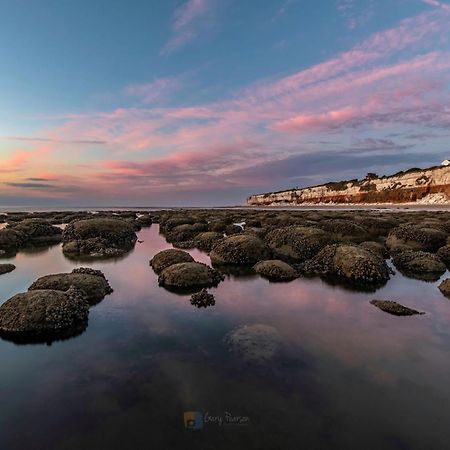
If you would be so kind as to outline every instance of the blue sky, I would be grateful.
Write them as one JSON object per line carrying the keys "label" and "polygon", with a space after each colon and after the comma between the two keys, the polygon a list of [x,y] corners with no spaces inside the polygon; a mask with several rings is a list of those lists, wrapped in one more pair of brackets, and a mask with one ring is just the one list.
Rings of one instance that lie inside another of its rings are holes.
{"label": "blue sky", "polygon": [[272,0],[246,1],[228,0],[130,1],[0,0],[0,204],[49,204],[208,205],[241,203],[252,193],[364,175],[368,170],[387,174],[409,166],[437,164],[443,156],[449,156],[449,95],[450,3],[434,0]]}

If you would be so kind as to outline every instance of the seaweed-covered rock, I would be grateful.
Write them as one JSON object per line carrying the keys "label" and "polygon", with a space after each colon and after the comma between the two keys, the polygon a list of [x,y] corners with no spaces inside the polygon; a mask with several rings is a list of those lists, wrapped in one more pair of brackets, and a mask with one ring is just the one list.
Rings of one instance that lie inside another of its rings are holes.
{"label": "seaweed-covered rock", "polygon": [[393,259],[394,265],[400,272],[406,276],[427,281],[435,281],[439,279],[441,275],[445,273],[446,269],[445,264],[441,261],[437,255],[431,253],[420,251],[407,250],[402,252],[394,254]]}
{"label": "seaweed-covered rock", "polygon": [[209,287],[217,286],[224,278],[221,273],[205,264],[197,262],[185,262],[171,265],[163,270],[159,276],[158,281],[160,285],[170,289],[179,290],[187,289]]}
{"label": "seaweed-covered rock", "polygon": [[150,261],[150,265],[157,274],[159,274],[166,268],[172,265],[180,263],[189,262],[194,262],[193,257],[188,253],[184,251],[176,249],[167,249],[157,253]]}
{"label": "seaweed-covered rock", "polygon": [[145,214],[147,215],[142,215],[137,218],[136,221],[142,227],[149,227],[152,225],[153,221],[149,214]]}
{"label": "seaweed-covered rock", "polygon": [[0,337],[20,343],[37,342],[51,342],[55,340],[64,339],[79,334],[86,328],[88,319],[89,305],[82,292],[72,287],[65,292],[53,290],[38,290],[17,294],[0,306]]}
{"label": "seaweed-covered rock", "polygon": [[5,228],[0,230],[0,250],[2,250],[6,253],[17,250],[19,248],[25,243],[26,239],[24,234],[16,230],[9,228]]}
{"label": "seaweed-covered rock", "polygon": [[213,264],[252,265],[261,260],[268,259],[270,255],[270,251],[262,240],[255,236],[244,234],[237,234],[222,239],[213,245],[210,255],[211,260]]}
{"label": "seaweed-covered rock", "polygon": [[225,339],[230,351],[245,362],[249,364],[260,365],[264,365],[271,362],[279,353],[281,348],[281,339],[277,330],[271,326],[263,324],[256,324],[252,325],[245,325],[231,332]]}
{"label": "seaweed-covered rock", "polygon": [[231,224],[227,226],[225,232],[227,236],[228,236],[241,233],[243,232],[243,228],[240,226],[236,224]]}
{"label": "seaweed-covered rock", "polygon": [[291,266],[285,262],[280,260],[265,260],[257,263],[253,268],[259,275],[272,281],[287,281],[292,280],[298,277],[297,271]]}
{"label": "seaweed-covered rock", "polygon": [[2,275],[11,272],[16,269],[16,266],[12,264],[0,264],[0,275]]}
{"label": "seaweed-covered rock", "polygon": [[205,308],[216,305],[215,304],[215,299],[213,294],[209,293],[206,289],[202,289],[202,290],[191,295],[191,298],[190,303],[198,308]]}
{"label": "seaweed-covered rock", "polygon": [[319,275],[330,278],[344,281],[356,286],[365,287],[371,287],[380,286],[386,283],[389,279],[389,269],[385,261],[379,256],[371,251],[355,245],[335,244],[326,247],[322,250],[313,258],[305,263],[304,272],[309,275]]}
{"label": "seaweed-covered rock", "polygon": [[437,255],[441,260],[447,267],[450,267],[450,245],[446,245],[442,247],[437,251]]}
{"label": "seaweed-covered rock", "polygon": [[8,229],[11,229],[21,234],[24,238],[24,244],[36,245],[57,243],[61,241],[62,235],[61,229],[50,224],[47,220],[39,219],[25,219],[20,222],[8,225]]}
{"label": "seaweed-covered rock", "polygon": [[392,252],[405,250],[406,249],[434,252],[446,244],[446,234],[440,230],[429,228],[420,228],[417,226],[410,224],[405,224],[391,230],[387,239],[386,244]]}
{"label": "seaweed-covered rock", "polygon": [[208,228],[207,224],[203,223],[195,223],[193,224],[185,224],[179,225],[173,228],[167,233],[166,238],[167,242],[179,242],[192,240],[194,238],[200,233],[207,230]]}
{"label": "seaweed-covered rock", "polygon": [[93,218],[91,219],[83,220],[72,222],[65,227],[63,234],[63,251],[66,255],[73,256],[83,256],[98,257],[119,256],[129,251],[134,247],[137,237],[132,225],[125,220],[112,218]]}
{"label": "seaweed-covered rock", "polygon": [[450,278],[446,278],[448,279],[443,280],[438,287],[442,294],[448,298],[450,298]]}
{"label": "seaweed-covered rock", "polygon": [[311,258],[327,245],[332,243],[328,233],[318,228],[311,227],[291,226],[290,227],[278,228],[269,232],[265,237],[265,242],[272,251],[275,257],[289,262],[300,263],[305,261]]}
{"label": "seaweed-covered rock", "polygon": [[394,301],[384,300],[372,300],[370,303],[378,308],[383,311],[393,315],[402,316],[408,316],[424,314],[424,313],[404,306]]}
{"label": "seaweed-covered rock", "polygon": [[329,233],[332,233],[334,237],[340,240],[346,241],[357,242],[362,242],[368,240],[369,236],[368,230],[362,226],[353,222],[353,221],[342,219],[332,219],[328,220],[322,221],[320,225],[322,229]]}
{"label": "seaweed-covered rock", "polygon": [[382,244],[378,242],[372,241],[365,241],[358,245],[361,247],[371,251],[375,253],[384,259],[388,258],[389,254],[385,246]]}
{"label": "seaweed-covered rock", "polygon": [[98,303],[107,295],[113,292],[111,287],[101,271],[87,268],[78,268],[69,273],[63,273],[44,276],[35,281],[29,288],[29,291],[36,290],[51,290],[66,291],[72,286],[79,290],[84,292],[87,301],[92,305]]}
{"label": "seaweed-covered rock", "polygon": [[211,251],[213,245],[224,237],[222,233],[212,231],[208,231],[199,234],[195,237],[194,242],[194,246],[201,250],[207,251]]}

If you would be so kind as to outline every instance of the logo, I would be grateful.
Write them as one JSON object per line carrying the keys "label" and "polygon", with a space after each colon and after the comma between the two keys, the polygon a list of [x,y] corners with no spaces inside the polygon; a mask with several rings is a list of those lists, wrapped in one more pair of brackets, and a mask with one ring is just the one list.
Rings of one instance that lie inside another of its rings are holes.
{"label": "logo", "polygon": [[194,411],[186,411],[188,412],[184,412],[184,424],[186,429],[198,430],[203,428],[203,417],[202,413]]}

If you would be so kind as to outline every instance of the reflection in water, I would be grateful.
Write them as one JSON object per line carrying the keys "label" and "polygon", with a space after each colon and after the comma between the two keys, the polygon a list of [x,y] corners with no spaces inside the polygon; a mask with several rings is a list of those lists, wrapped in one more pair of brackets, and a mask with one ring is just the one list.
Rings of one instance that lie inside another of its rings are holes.
{"label": "reflection in water", "polygon": [[[6,341],[0,341],[0,449],[29,449],[31,437],[34,449],[214,448],[279,449],[319,448],[356,449],[446,449],[450,434],[447,419],[450,408],[450,302],[437,290],[437,284],[404,278],[399,272],[376,294],[377,298],[390,299],[427,313],[423,316],[403,317],[392,316],[369,305],[374,294],[347,290],[327,284],[319,279],[300,279],[277,285],[255,276],[241,277],[230,276],[210,292],[218,299],[214,307],[200,310],[191,306],[188,296],[176,295],[158,287],[157,277],[148,265],[149,259],[160,250],[170,247],[158,233],[158,226],[139,232],[140,244],[123,259],[95,261],[88,265],[103,271],[115,292],[90,310],[89,327],[81,336],[51,345],[18,346]],[[69,272],[82,263],[65,259],[58,244],[40,255],[20,253],[4,261],[15,263],[17,270],[1,277],[1,302],[25,289],[37,278],[50,273]],[[257,324],[278,330],[282,354],[265,365],[244,364],[229,349],[223,339],[233,330]],[[213,415],[228,412],[250,418],[246,427],[222,427],[210,423],[198,432],[185,431],[183,423],[183,411],[208,412]],[[200,262],[210,263],[207,254],[192,249],[191,255]]]}

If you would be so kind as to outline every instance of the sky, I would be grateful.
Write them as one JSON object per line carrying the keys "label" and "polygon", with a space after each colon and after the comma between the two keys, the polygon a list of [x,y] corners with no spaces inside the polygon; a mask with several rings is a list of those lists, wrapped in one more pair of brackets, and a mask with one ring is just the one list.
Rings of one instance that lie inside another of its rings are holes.
{"label": "sky", "polygon": [[0,205],[87,206],[217,206],[242,204],[252,194],[364,177],[367,172],[389,174],[412,167],[430,167],[450,157],[450,0],[127,0],[0,0]]}

